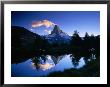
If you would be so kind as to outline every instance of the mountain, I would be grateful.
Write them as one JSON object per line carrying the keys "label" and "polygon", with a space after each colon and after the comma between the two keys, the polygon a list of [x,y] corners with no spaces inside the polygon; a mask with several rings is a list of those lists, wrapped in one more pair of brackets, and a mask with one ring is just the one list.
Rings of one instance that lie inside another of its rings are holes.
{"label": "mountain", "polygon": [[15,61],[16,58],[14,57],[24,57],[26,54],[26,56],[30,56],[33,55],[36,49],[35,46],[36,48],[36,43],[35,45],[36,41],[36,38],[39,38],[37,39],[41,38],[41,36],[32,32],[31,32],[25,28],[24,27],[16,26],[11,26],[11,49],[12,57],[12,61]]}
{"label": "mountain", "polygon": [[31,32],[25,28],[23,27],[16,26],[12,26],[11,29],[11,39],[12,45],[11,43],[12,47],[16,47],[14,46],[19,47],[19,46],[22,47],[28,47],[26,46],[31,47],[32,46],[35,41],[35,40],[38,35],[36,35],[36,34]]}
{"label": "mountain", "polygon": [[53,31],[52,30],[51,34],[45,36],[46,39],[51,43],[68,43],[70,41],[71,37],[60,29],[58,25],[55,25]]}
{"label": "mountain", "polygon": [[55,65],[59,63],[59,61],[63,59],[65,56],[66,55],[59,55],[61,56],[57,55],[56,56],[54,55],[55,56],[51,55],[51,59],[52,59]]}

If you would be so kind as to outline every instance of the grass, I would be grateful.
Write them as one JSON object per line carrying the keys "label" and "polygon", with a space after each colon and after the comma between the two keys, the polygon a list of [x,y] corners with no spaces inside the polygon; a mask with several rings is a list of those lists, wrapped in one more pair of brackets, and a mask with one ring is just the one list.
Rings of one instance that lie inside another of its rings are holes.
{"label": "grass", "polygon": [[100,75],[100,64],[97,60],[93,60],[89,62],[85,65],[85,66],[79,69],[71,68],[72,69],[67,69],[62,72],[60,71],[53,72],[48,75],[50,77],[99,77]]}

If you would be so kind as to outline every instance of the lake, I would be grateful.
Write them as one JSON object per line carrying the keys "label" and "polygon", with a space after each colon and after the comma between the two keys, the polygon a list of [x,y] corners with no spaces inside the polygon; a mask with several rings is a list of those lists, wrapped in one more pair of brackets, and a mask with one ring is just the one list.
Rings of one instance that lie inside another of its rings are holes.
{"label": "lake", "polygon": [[[12,75],[10,76],[15,77],[41,77],[46,76],[53,72],[58,71],[62,71],[62,72],[67,69],[76,68],[74,69],[79,69],[86,65],[86,61],[85,63],[84,57],[79,58],[78,60],[74,60],[74,56],[71,54],[66,54],[64,55],[42,55],[31,58],[27,58],[24,60],[22,61],[24,62],[20,61],[21,62],[11,64],[11,71]],[[90,61],[89,59],[88,61]],[[95,57],[94,58],[95,60]]]}

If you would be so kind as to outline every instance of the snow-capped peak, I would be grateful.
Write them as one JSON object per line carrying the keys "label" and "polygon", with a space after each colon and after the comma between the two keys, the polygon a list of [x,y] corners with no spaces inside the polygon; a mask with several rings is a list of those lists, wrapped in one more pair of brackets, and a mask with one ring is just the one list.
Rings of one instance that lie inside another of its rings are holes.
{"label": "snow-capped peak", "polygon": [[70,36],[61,30],[58,25],[55,25],[53,31],[52,30],[51,34],[44,36],[47,38],[45,39],[49,39],[47,40],[54,42],[52,41],[56,41],[57,38],[57,41],[65,41],[63,42],[68,41],[70,40]]}

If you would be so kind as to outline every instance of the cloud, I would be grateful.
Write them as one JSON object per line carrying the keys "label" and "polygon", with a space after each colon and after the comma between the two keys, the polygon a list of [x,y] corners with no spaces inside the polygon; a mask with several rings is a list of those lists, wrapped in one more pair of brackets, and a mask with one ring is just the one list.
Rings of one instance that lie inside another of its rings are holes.
{"label": "cloud", "polygon": [[48,20],[45,20],[41,21],[37,21],[32,23],[32,27],[35,27],[33,28],[43,26],[47,27],[47,28],[52,26],[55,25],[54,23]]}
{"label": "cloud", "polygon": [[35,63],[32,63],[33,69],[37,69],[35,68],[38,67],[44,71],[49,69],[55,66],[55,64],[45,62],[47,63],[43,64],[37,64],[37,67]]}
{"label": "cloud", "polygon": [[49,69],[55,66],[54,64],[46,63],[44,64],[39,64],[37,65],[41,68],[40,69],[44,70],[44,71]]}
{"label": "cloud", "polygon": [[49,34],[51,34],[51,30],[43,30]]}

